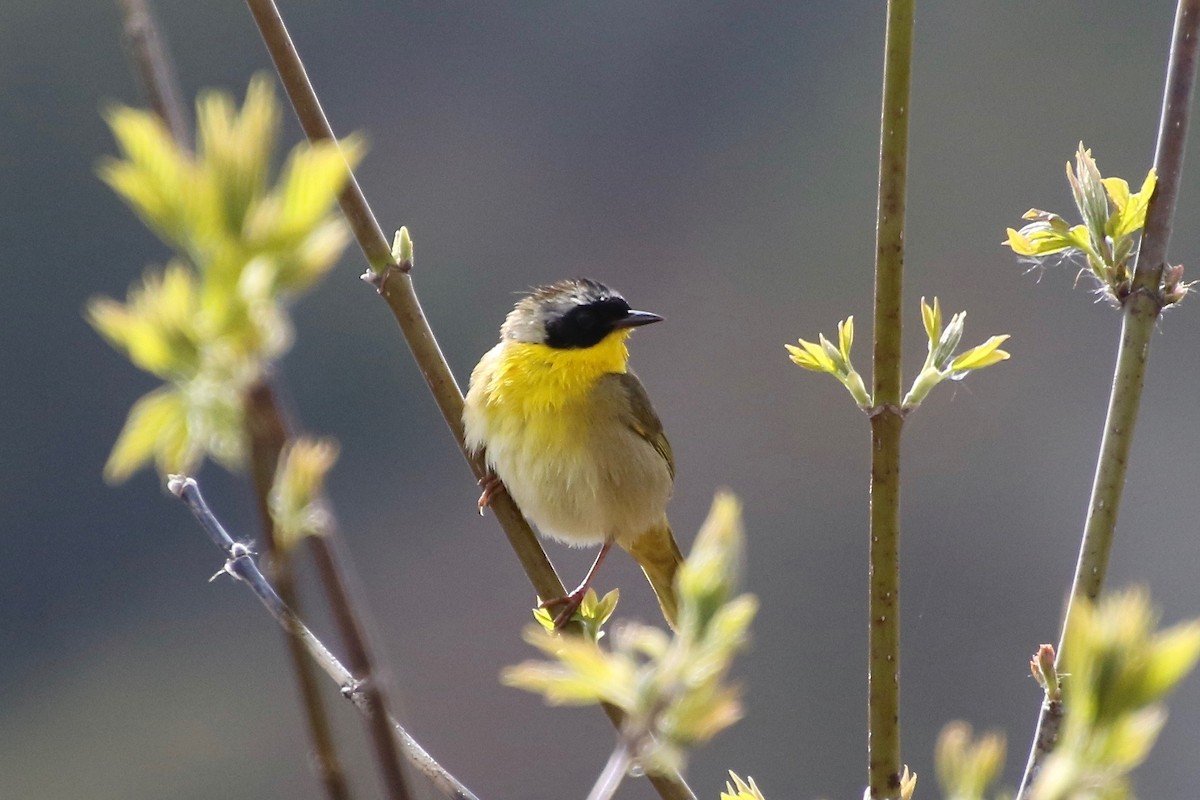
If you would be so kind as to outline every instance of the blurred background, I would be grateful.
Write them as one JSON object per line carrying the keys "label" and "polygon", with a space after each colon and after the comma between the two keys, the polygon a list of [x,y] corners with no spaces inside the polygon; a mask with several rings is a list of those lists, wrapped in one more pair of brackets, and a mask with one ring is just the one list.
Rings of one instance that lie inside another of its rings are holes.
{"label": "blurred background", "polygon": [[[763,601],[752,646],[739,661],[747,717],[693,757],[688,778],[701,797],[715,798],[729,769],[752,774],[770,798],[860,798],[865,779],[868,426],[840,385],[792,366],[782,346],[857,315],[859,369],[868,374],[883,3],[732,4],[660,2],[445,4],[350,1],[284,3],[283,11],[336,130],[365,132],[372,148],[358,176],[386,230],[408,225],[416,241],[418,293],[452,367],[463,383],[521,289],[562,277],[588,274],[669,320],[633,337],[633,361],[667,426],[679,466],[672,520],[686,549],[718,486],[742,495],[749,538],[746,586]],[[127,286],[168,252],[94,176],[95,161],[115,148],[99,113],[109,102],[143,103],[122,49],[115,3],[13,0],[0,5],[0,499],[0,795],[17,798],[319,798],[280,633],[248,592],[227,580],[207,581],[222,559],[150,472],[114,489],[99,474],[130,404],[155,384],[94,335],[80,314],[90,295],[124,297]],[[1008,784],[1023,764],[1040,696],[1026,665],[1037,644],[1055,640],[1088,496],[1120,325],[1117,313],[1091,296],[1072,268],[1027,271],[999,242],[1030,205],[1074,214],[1062,169],[1082,138],[1106,172],[1139,184],[1151,162],[1174,3],[926,2],[918,4],[905,294],[908,381],[925,355],[917,301],[938,295],[947,313],[968,308],[967,344],[1007,331],[1013,360],[936,391],[909,423],[904,443],[903,737],[905,759],[935,797],[931,752],[941,725],[956,717],[1009,733]],[[614,742],[610,726],[595,709],[560,710],[497,682],[499,669],[533,655],[518,637],[534,598],[494,519],[474,515],[477,491],[386,308],[358,278],[364,260],[353,252],[295,311],[297,344],[280,369],[286,399],[303,429],[341,440],[331,493],[390,674],[399,714],[428,749],[483,798],[582,798]],[[1148,584],[1168,623],[1198,615],[1197,300],[1164,317],[1154,347],[1109,586]],[[173,1],[154,4],[188,98],[205,86],[242,92],[268,59],[243,5]],[[1194,675],[1175,696],[1161,741],[1134,781],[1145,798],[1195,797],[1200,681]],[[210,502],[231,529],[254,538],[256,520],[246,482],[208,465],[200,476]],[[1197,125],[1170,253],[1191,270],[1200,249]],[[629,558],[615,556],[601,574],[599,589],[622,588],[621,616],[658,621],[652,595]],[[379,796],[357,716],[327,687],[360,797]],[[567,583],[581,576],[593,554],[548,545]],[[652,797],[645,782],[630,781],[621,797]],[[289,115],[286,145],[300,137]]]}

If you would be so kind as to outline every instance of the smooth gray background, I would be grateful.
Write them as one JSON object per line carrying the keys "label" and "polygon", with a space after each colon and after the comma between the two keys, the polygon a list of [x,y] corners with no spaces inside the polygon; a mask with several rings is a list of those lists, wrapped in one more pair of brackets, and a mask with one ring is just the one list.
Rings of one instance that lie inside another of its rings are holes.
{"label": "smooth gray background", "polygon": [[[753,643],[736,670],[746,689],[746,720],[694,755],[689,777],[701,797],[716,798],[727,768],[754,775],[770,798],[859,798],[865,778],[867,424],[840,386],[790,365],[782,345],[857,315],[859,368],[868,369],[883,3],[285,3],[284,11],[336,129],[365,131],[372,145],[359,177],[386,229],[408,224],[417,244],[416,288],[455,373],[464,381],[521,288],[581,273],[607,281],[668,321],[633,338],[634,361],[667,424],[680,469],[672,520],[687,544],[719,485],[743,496],[749,537],[747,587],[763,600]],[[14,0],[0,5],[0,447],[0,796],[18,798],[317,798],[278,631],[246,592],[228,581],[206,582],[221,559],[149,472],[116,489],[103,485],[99,469],[133,399],[154,386],[88,329],[79,312],[93,293],[123,297],[128,284],[168,253],[93,175],[95,160],[114,149],[98,111],[109,101],[141,102],[120,46],[114,3]],[[903,723],[905,760],[921,775],[921,796],[936,797],[930,753],[939,728],[954,717],[1010,733],[1009,782],[1023,760],[1039,698],[1026,663],[1038,642],[1053,640],[1076,552],[1118,335],[1118,314],[1093,300],[1070,266],[1028,273],[999,242],[1028,206],[1071,210],[1062,166],[1083,138],[1107,171],[1139,183],[1151,161],[1173,6],[1170,2],[929,2],[917,9],[906,293],[908,379],[924,357],[917,299],[938,294],[948,312],[968,308],[967,342],[1008,331],[1013,360],[936,392],[907,427],[904,452]],[[605,761],[613,736],[598,711],[546,709],[538,698],[497,685],[498,670],[532,654],[518,638],[533,597],[494,520],[474,516],[475,489],[384,305],[357,279],[363,260],[355,250],[295,312],[299,340],[281,368],[288,401],[305,428],[343,443],[331,491],[404,719],[433,753],[485,798],[581,798]],[[1168,622],[1197,614],[1197,300],[1166,316],[1155,342],[1109,585],[1148,583]],[[157,5],[188,97],[211,85],[241,92],[267,57],[242,4],[172,2]],[[1161,743],[1135,780],[1144,798],[1194,798],[1200,733],[1200,679],[1178,692]],[[253,536],[254,519],[245,485],[209,466],[201,475],[211,501],[230,527]],[[1182,186],[1171,257],[1196,263],[1199,155],[1193,151]],[[628,558],[615,557],[599,583],[623,589],[622,614],[654,621],[653,598]],[[360,798],[379,795],[356,717],[338,705]],[[568,581],[583,573],[591,554],[549,546]],[[622,797],[652,796],[633,781]]]}

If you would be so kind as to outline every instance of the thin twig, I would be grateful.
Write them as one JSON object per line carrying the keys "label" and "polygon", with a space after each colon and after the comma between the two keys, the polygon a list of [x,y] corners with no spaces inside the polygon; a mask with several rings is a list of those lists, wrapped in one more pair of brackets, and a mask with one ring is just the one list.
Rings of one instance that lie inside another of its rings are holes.
{"label": "thin twig", "polygon": [[[126,42],[134,68],[152,107],[181,148],[192,149],[190,129],[172,62],[167,53],[162,36],[146,0],[118,0],[123,14]],[[350,793],[310,662],[305,658],[303,645],[289,631],[285,637],[290,660],[297,682],[313,749],[316,772],[329,800],[348,800]],[[279,451],[286,439],[285,425],[273,402],[269,388],[264,382],[265,394],[256,397],[253,389],[246,401],[246,417],[252,453],[252,468],[260,516],[269,553],[274,551],[272,524],[267,506],[267,497]],[[293,608],[297,599],[288,553],[275,553],[276,582],[282,595]]]}
{"label": "thin twig", "polygon": [[[277,622],[285,629],[293,632],[314,662],[338,684],[342,693],[364,714],[374,714],[377,706],[373,705],[362,681],[343,666],[338,660],[283,601],[258,567],[250,546],[232,538],[206,504],[195,479],[183,476],[170,476],[167,488],[188,507],[208,536],[228,558],[222,570],[244,584],[255,594]],[[400,748],[407,760],[448,797],[458,800],[477,800],[476,796],[434,760],[398,722],[384,715]]]}
{"label": "thin twig", "polygon": [[[280,455],[288,439],[288,425],[276,402],[274,392],[267,378],[262,378],[248,389],[244,402],[244,426],[250,446],[250,470],[268,562],[274,583],[284,603],[298,614],[301,610],[291,551],[278,546],[269,505],[269,497]],[[306,659],[304,645],[292,629],[285,628],[285,643],[300,693],[300,698],[311,737],[318,774],[330,798],[348,798],[350,794],[345,774],[311,660]]]}
{"label": "thin twig", "polygon": [[[331,538],[336,536],[336,527],[332,524],[323,537],[309,537],[318,574],[332,609],[334,621],[350,656],[350,670],[361,678],[371,708],[382,709],[383,714],[369,714],[366,722],[383,783],[391,800],[409,800],[411,795],[402,771],[396,742],[388,729],[386,718],[390,709],[373,668],[358,615],[348,596],[340,568],[329,547]],[[273,522],[269,507],[269,498],[281,454],[289,439],[286,417],[268,380],[263,377],[249,390],[246,405],[246,425],[251,445],[251,465],[259,510],[265,530],[271,530]],[[276,550],[273,543],[270,551],[281,567],[275,581],[286,603],[299,612],[292,579],[291,554],[285,548]],[[298,643],[293,645],[315,692],[315,677],[311,675],[311,667]]]}
{"label": "thin twig", "polygon": [[[1060,664],[1067,630],[1077,598],[1098,599],[1106,577],[1142,393],[1150,343],[1163,305],[1161,286],[1181,172],[1196,71],[1200,25],[1200,0],[1180,0],[1177,8],[1155,155],[1156,189],[1150,201],[1130,294],[1123,303],[1122,330],[1107,414],[1081,546],[1057,655]],[[1018,800],[1026,796],[1045,758],[1053,748],[1063,714],[1060,704],[1043,702]]]}
{"label": "thin twig", "polygon": [[[392,257],[390,247],[352,172],[338,201],[372,270],[364,277],[374,286],[389,306],[449,428],[477,478],[485,477],[483,459],[466,451],[462,425],[463,396],[440,349],[417,298],[410,275],[412,264],[397,264]],[[270,0],[246,0],[305,134],[314,142],[336,139],[274,1]],[[531,528],[505,492],[495,495],[490,506],[539,598],[560,597],[566,591]],[[695,796],[679,775],[651,778],[652,784],[664,800],[686,800]],[[606,706],[605,711],[619,730],[622,717],[618,710]]]}
{"label": "thin twig", "polygon": [[383,682],[377,673],[367,643],[367,638],[352,603],[329,534],[307,537],[310,552],[331,606],[335,623],[343,639],[350,671],[359,677],[359,682],[368,704],[373,711],[367,715],[367,724],[376,759],[389,797],[395,800],[407,800],[411,794],[401,767],[397,743],[388,721],[390,707],[383,688]]}
{"label": "thin twig", "polygon": [[900,646],[899,594],[900,582],[899,557],[900,442],[904,417],[900,410],[901,386],[902,295],[910,90],[914,19],[914,0],[889,0],[887,8],[876,240],[873,372],[874,413],[870,414],[871,434],[869,657],[868,714],[869,796],[874,800],[899,797],[901,770],[899,707],[899,668]]}
{"label": "thin twig", "polygon": [[611,800],[627,774],[632,761],[632,753],[624,736],[620,736],[609,759],[588,795],[586,800]]}
{"label": "thin twig", "polygon": [[192,147],[190,126],[171,60],[167,56],[161,32],[146,0],[118,0],[123,19],[124,41],[137,76],[152,110],[163,120],[175,141],[188,150]]}

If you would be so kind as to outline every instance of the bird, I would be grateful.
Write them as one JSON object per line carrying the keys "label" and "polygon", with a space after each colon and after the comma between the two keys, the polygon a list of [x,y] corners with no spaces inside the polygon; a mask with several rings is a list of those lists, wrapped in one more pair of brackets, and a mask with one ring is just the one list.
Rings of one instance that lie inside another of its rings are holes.
{"label": "bird", "polygon": [[590,278],[576,278],[538,287],[518,301],[500,328],[500,341],[480,359],[471,376],[462,414],[467,451],[483,456],[486,471],[478,504],[481,515],[501,486],[542,535],[574,547],[601,545],[599,553],[580,585],[563,597],[542,600],[540,607],[559,610],[553,622],[557,628],[568,623],[578,608],[599,567],[614,543],[631,554],[645,573],[669,625],[674,629],[679,611],[673,579],[683,559],[665,512],[674,487],[675,467],[671,446],[642,382],[629,370],[627,341],[634,329],[662,321],[660,315],[633,309],[621,294]]}

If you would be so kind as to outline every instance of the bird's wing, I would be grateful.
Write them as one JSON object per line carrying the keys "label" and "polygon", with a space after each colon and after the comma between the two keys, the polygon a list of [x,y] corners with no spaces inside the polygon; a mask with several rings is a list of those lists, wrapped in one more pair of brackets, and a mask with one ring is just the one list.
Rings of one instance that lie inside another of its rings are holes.
{"label": "bird's wing", "polygon": [[671,446],[663,431],[663,427],[641,382],[632,372],[612,374],[624,394],[627,402],[622,409],[621,417],[623,422],[656,450],[666,463],[673,481],[675,474],[675,466]]}

